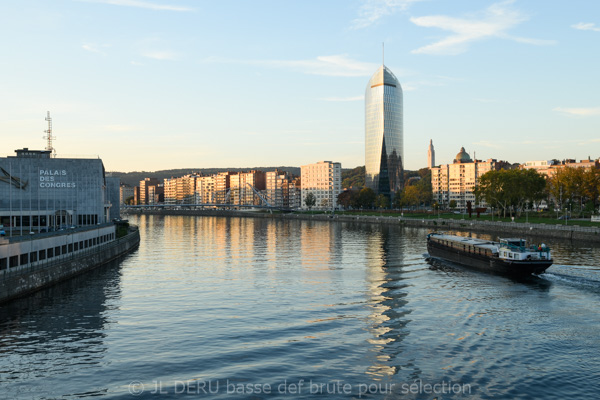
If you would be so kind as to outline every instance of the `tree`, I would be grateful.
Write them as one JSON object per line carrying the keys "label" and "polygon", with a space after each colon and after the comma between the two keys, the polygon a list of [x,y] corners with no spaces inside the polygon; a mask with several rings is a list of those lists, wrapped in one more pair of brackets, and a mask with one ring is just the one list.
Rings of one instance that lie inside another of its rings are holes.
{"label": "tree", "polygon": [[330,203],[329,199],[324,198],[324,199],[321,200],[321,205],[320,203],[321,208],[327,209],[326,208],[330,207]]}
{"label": "tree", "polygon": [[369,208],[373,207],[373,203],[375,202],[376,196],[374,191],[370,188],[364,188],[362,189],[361,189],[358,195],[358,203],[360,207],[365,208]]}
{"label": "tree", "polygon": [[528,202],[535,203],[543,199],[546,183],[544,177],[534,170],[530,169],[513,169],[509,170],[492,170],[482,175],[479,180],[478,185],[474,190],[477,202],[485,201],[489,206],[501,208],[506,216],[506,211],[509,210],[511,218],[515,210],[522,211]]}
{"label": "tree", "polygon": [[[593,195],[593,191],[589,193],[586,189],[586,175],[588,172],[581,168],[566,167],[555,170],[553,175],[548,178],[548,194],[555,198],[560,209],[566,207],[567,203],[573,204],[575,200],[577,200],[576,204],[582,204],[586,198],[587,193]],[[593,183],[594,178],[590,179]]]}
{"label": "tree", "polygon": [[357,195],[358,197],[358,193],[357,191],[349,190],[345,190],[339,194],[337,198],[337,203],[347,209],[355,206]]}
{"label": "tree", "polygon": [[385,209],[389,208],[390,204],[390,201],[388,197],[383,194],[379,194],[376,198],[375,203],[376,207],[381,209]]}
{"label": "tree", "polygon": [[316,198],[314,194],[311,192],[310,192],[306,195],[305,200],[305,205],[311,210],[314,205],[315,207],[316,202]]}
{"label": "tree", "polygon": [[124,202],[125,202],[126,205],[133,205],[134,200],[134,196],[130,196],[126,198]]}
{"label": "tree", "polygon": [[455,209],[457,207],[457,203],[456,200],[452,200],[449,202],[449,206],[451,209]]}
{"label": "tree", "polygon": [[407,206],[418,206],[421,202],[421,192],[418,186],[414,185],[412,186],[408,186],[404,188],[402,196],[402,205]]}
{"label": "tree", "polygon": [[592,205],[585,208],[595,210],[598,204],[600,195],[600,169],[596,168],[592,168],[587,170],[584,176],[584,192],[587,198]]}
{"label": "tree", "polygon": [[342,174],[342,188],[355,188],[360,189],[364,187],[365,183],[365,166],[360,166],[351,170],[343,171]]}
{"label": "tree", "polygon": [[399,209],[397,208],[402,208],[403,204],[402,194],[403,196],[402,190],[397,190],[397,191],[394,196],[393,204],[394,208]]}

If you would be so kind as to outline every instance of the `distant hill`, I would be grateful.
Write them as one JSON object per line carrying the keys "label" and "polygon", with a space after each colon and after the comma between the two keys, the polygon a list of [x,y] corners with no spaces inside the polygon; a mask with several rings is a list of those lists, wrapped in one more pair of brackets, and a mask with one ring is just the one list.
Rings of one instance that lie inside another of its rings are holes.
{"label": "distant hill", "polygon": [[236,172],[256,170],[260,170],[266,172],[273,171],[278,169],[300,177],[300,167],[253,167],[251,168],[194,168],[176,169],[153,171],[154,172],[146,171],[123,172],[113,171],[109,171],[108,173],[115,177],[119,177],[121,179],[121,183],[131,186],[138,186],[140,181],[146,178],[156,178],[162,181],[167,178],[180,177],[192,173],[200,173],[204,175],[211,175],[216,173],[229,171]]}
{"label": "distant hill", "polygon": [[365,185],[365,166],[360,166],[353,169],[342,170],[342,188],[362,189]]}

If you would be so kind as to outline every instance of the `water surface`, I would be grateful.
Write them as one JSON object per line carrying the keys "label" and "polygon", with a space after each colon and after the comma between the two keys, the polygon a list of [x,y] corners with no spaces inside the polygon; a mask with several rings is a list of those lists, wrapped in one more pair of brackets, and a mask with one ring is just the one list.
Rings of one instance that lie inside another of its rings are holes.
{"label": "water surface", "polygon": [[139,250],[116,263],[0,308],[0,392],[3,398],[82,398],[100,396],[108,398],[374,398],[565,399],[600,394],[600,314],[600,250],[591,246],[546,242],[554,248],[556,262],[543,277],[520,281],[425,261],[427,230],[360,224],[208,217],[142,216],[130,219],[140,226],[142,240]]}

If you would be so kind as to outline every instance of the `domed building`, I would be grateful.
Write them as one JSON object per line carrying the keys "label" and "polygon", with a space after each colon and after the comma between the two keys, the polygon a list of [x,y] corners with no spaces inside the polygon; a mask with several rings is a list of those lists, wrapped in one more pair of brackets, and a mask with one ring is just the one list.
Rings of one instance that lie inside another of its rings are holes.
{"label": "domed building", "polygon": [[454,160],[454,163],[464,163],[473,162],[468,154],[462,146],[459,152],[456,156]]}
{"label": "domed building", "polygon": [[448,208],[453,200],[457,210],[466,210],[468,201],[474,206],[487,206],[482,202],[475,205],[475,196],[473,192],[481,175],[491,170],[497,169],[498,162],[494,159],[488,159],[487,161],[473,160],[462,146],[451,164],[446,164],[431,168],[431,172],[433,200],[439,203],[442,208]]}

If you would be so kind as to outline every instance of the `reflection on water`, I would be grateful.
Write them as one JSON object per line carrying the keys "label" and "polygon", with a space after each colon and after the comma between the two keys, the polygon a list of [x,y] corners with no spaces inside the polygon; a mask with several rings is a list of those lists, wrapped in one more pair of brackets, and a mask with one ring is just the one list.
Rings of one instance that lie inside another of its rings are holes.
{"label": "reflection on water", "polygon": [[[2,379],[0,385],[7,397],[36,397],[40,395],[39,388],[49,384],[48,378],[61,380],[65,375],[70,376],[76,371],[99,368],[106,360],[105,330],[111,325],[111,314],[119,306],[110,300],[120,297],[120,271],[118,262],[112,262],[83,276],[78,276],[62,284],[43,290],[23,299],[17,300],[0,307],[0,375]],[[84,385],[78,388],[89,395],[106,393],[107,389]]]}
{"label": "reflection on water", "polygon": [[[198,385],[212,384],[211,398],[261,398],[269,396],[247,393],[245,385],[271,385],[271,397],[312,398],[318,395],[328,398],[568,398],[597,392],[600,387],[596,378],[600,371],[598,330],[600,323],[598,309],[600,250],[566,243],[550,243],[559,262],[541,277],[520,281],[448,265],[429,265],[422,254],[426,253],[425,230],[355,224],[239,218],[143,216],[130,218],[139,225],[142,239],[139,250],[121,262],[0,308],[0,392],[9,397],[76,398],[100,395],[110,398],[131,398],[131,389],[141,389],[138,398],[154,397],[150,391],[159,386],[165,398],[199,397]],[[469,393],[406,393],[406,386],[418,382],[422,385],[468,384]],[[242,392],[228,393],[228,385],[241,385]],[[340,391],[340,385],[349,385],[350,393]]]}

